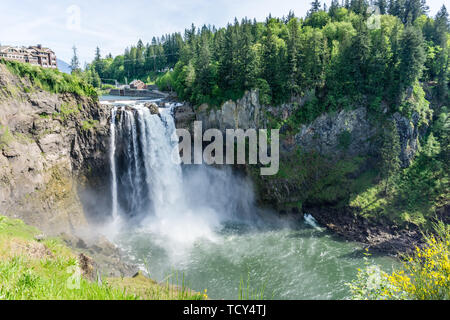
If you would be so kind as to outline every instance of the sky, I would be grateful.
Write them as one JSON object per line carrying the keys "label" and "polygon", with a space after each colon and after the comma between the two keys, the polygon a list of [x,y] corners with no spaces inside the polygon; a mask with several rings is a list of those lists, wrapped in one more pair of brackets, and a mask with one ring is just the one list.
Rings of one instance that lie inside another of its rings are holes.
{"label": "sky", "polygon": [[[66,1],[42,0],[38,1],[32,0],[10,1],[2,0],[0,15],[0,45],[32,45],[41,44],[54,50],[58,58],[69,63],[73,54],[72,47],[76,46],[82,64],[92,61],[95,53],[95,48],[99,46],[103,55],[110,53],[114,56],[122,53],[126,47],[136,43],[140,38],[145,43],[150,42],[152,37],[174,32],[182,32],[193,23],[197,26],[207,25],[224,26],[236,17],[240,20],[245,17],[262,21],[271,13],[273,17],[281,17],[291,10],[298,16],[304,16],[309,8],[311,0],[174,0],[170,1],[160,0],[112,0],[106,1],[92,0]],[[429,14],[434,16],[443,4],[450,5],[449,0],[426,0],[430,10]]]}

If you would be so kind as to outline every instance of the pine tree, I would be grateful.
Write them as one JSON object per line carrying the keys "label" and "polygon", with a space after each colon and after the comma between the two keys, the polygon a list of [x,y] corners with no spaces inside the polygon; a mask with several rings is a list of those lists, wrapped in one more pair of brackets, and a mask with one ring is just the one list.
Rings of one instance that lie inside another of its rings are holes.
{"label": "pine tree", "polygon": [[210,95],[212,90],[213,82],[213,75],[211,71],[210,65],[211,55],[208,41],[207,36],[203,34],[198,44],[197,53],[197,58],[195,66],[196,80],[196,90],[205,96]]}
{"label": "pine tree", "polygon": [[97,62],[101,60],[101,59],[100,49],[97,45],[96,50],[94,61]]}
{"label": "pine tree", "polygon": [[442,5],[442,7],[435,17],[435,27],[436,41],[442,49],[439,53],[438,58],[439,71],[438,74],[438,93],[439,97],[443,102],[445,99],[448,95],[448,85],[449,53],[449,49],[447,45],[447,36],[449,29],[449,16],[446,7]]}
{"label": "pine tree", "polygon": [[338,9],[340,8],[339,1],[340,0],[332,0],[331,3],[329,10],[329,13],[330,17],[334,18]]}
{"label": "pine tree", "polygon": [[405,5],[405,0],[391,0],[389,6],[388,14],[399,17],[403,22]]}
{"label": "pine tree", "polygon": [[72,51],[73,49],[73,56],[71,62],[70,68],[71,68],[72,73],[75,73],[80,71],[80,64],[79,59],[77,55],[77,50],[76,46],[73,46]]}
{"label": "pine tree", "polygon": [[368,3],[367,0],[351,0],[350,5],[350,10],[351,10],[357,14],[364,16],[366,16],[368,7]]}
{"label": "pine tree", "polygon": [[242,89],[247,90],[255,87],[258,71],[259,72],[256,59],[256,53],[253,48],[252,40],[251,27],[249,24],[244,24],[241,28],[240,44],[241,45],[238,51],[238,62],[239,66],[237,79],[240,84]]}
{"label": "pine tree", "polygon": [[426,12],[427,8],[424,4],[423,0],[406,0],[404,4],[404,10],[402,20],[404,23],[411,22],[411,23],[415,21],[420,15]]}
{"label": "pine tree", "polygon": [[400,44],[401,49],[400,54],[400,64],[399,68],[401,89],[404,89],[413,85],[413,84],[421,75],[424,63],[426,58],[421,30],[409,23],[404,30]]}
{"label": "pine tree", "polygon": [[289,75],[288,76],[288,84],[291,95],[299,92],[299,86],[297,85],[298,75],[298,57],[299,35],[299,24],[297,18],[292,18],[288,24],[288,36],[287,49],[288,71]]}
{"label": "pine tree", "polygon": [[445,6],[446,5],[443,5],[435,17],[435,42],[441,46],[442,47],[446,45],[447,36],[447,32],[449,32],[449,15]]}
{"label": "pine tree", "polygon": [[352,43],[350,56],[351,62],[350,60],[351,65],[349,66],[351,69],[352,77],[355,83],[355,89],[359,92],[363,92],[368,75],[368,63],[370,55],[370,39],[368,33],[367,26],[364,21],[360,20],[357,31],[357,33]]}
{"label": "pine tree", "polygon": [[380,14],[384,15],[385,14],[386,14],[388,9],[388,5],[387,0],[376,0],[375,5],[379,8]]}
{"label": "pine tree", "polygon": [[396,124],[394,120],[392,120],[387,122],[386,128],[384,130],[382,145],[379,151],[381,163],[380,162],[381,176],[384,180],[384,192],[386,195],[390,187],[393,176],[399,171],[401,163],[399,158],[400,150],[399,134],[398,133]]}
{"label": "pine tree", "polygon": [[311,5],[310,13],[312,13],[320,11],[321,7],[321,4],[319,0],[314,0],[311,4]]}

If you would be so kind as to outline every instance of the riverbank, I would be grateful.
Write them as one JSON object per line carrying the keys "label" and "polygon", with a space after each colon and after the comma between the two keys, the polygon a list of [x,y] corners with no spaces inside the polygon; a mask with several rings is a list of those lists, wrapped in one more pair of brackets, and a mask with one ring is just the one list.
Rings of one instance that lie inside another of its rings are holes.
{"label": "riverbank", "polygon": [[420,228],[414,225],[410,225],[405,228],[400,228],[387,221],[369,219],[356,215],[348,208],[337,209],[331,208],[306,208],[305,210],[315,218],[319,224],[325,227],[332,232],[346,240],[359,242],[366,246],[371,252],[394,256],[401,254],[412,252],[417,246],[421,247],[425,242]]}

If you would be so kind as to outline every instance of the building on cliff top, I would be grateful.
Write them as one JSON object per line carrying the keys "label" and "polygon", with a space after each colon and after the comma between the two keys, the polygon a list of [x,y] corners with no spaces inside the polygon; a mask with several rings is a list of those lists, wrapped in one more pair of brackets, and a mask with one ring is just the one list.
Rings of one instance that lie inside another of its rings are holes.
{"label": "building on cliff top", "polygon": [[46,68],[57,68],[57,61],[55,53],[51,49],[43,47],[40,44],[35,46],[23,47],[4,46],[0,46],[0,58],[27,63],[34,65],[40,66]]}
{"label": "building on cliff top", "polygon": [[147,89],[147,86],[143,81],[139,80],[135,80],[130,83],[130,88],[132,89],[136,89],[140,90]]}

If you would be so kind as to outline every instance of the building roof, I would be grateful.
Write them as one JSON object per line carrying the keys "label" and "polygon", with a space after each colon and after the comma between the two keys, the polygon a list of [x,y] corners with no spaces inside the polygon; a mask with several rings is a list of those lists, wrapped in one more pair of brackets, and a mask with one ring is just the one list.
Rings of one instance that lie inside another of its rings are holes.
{"label": "building roof", "polygon": [[0,46],[0,51],[4,52],[6,50],[15,50],[16,52],[25,51],[25,52],[30,54],[43,53],[54,53],[51,49],[40,46],[39,45],[35,46],[31,46],[27,47],[23,46],[13,46],[4,45]]}

